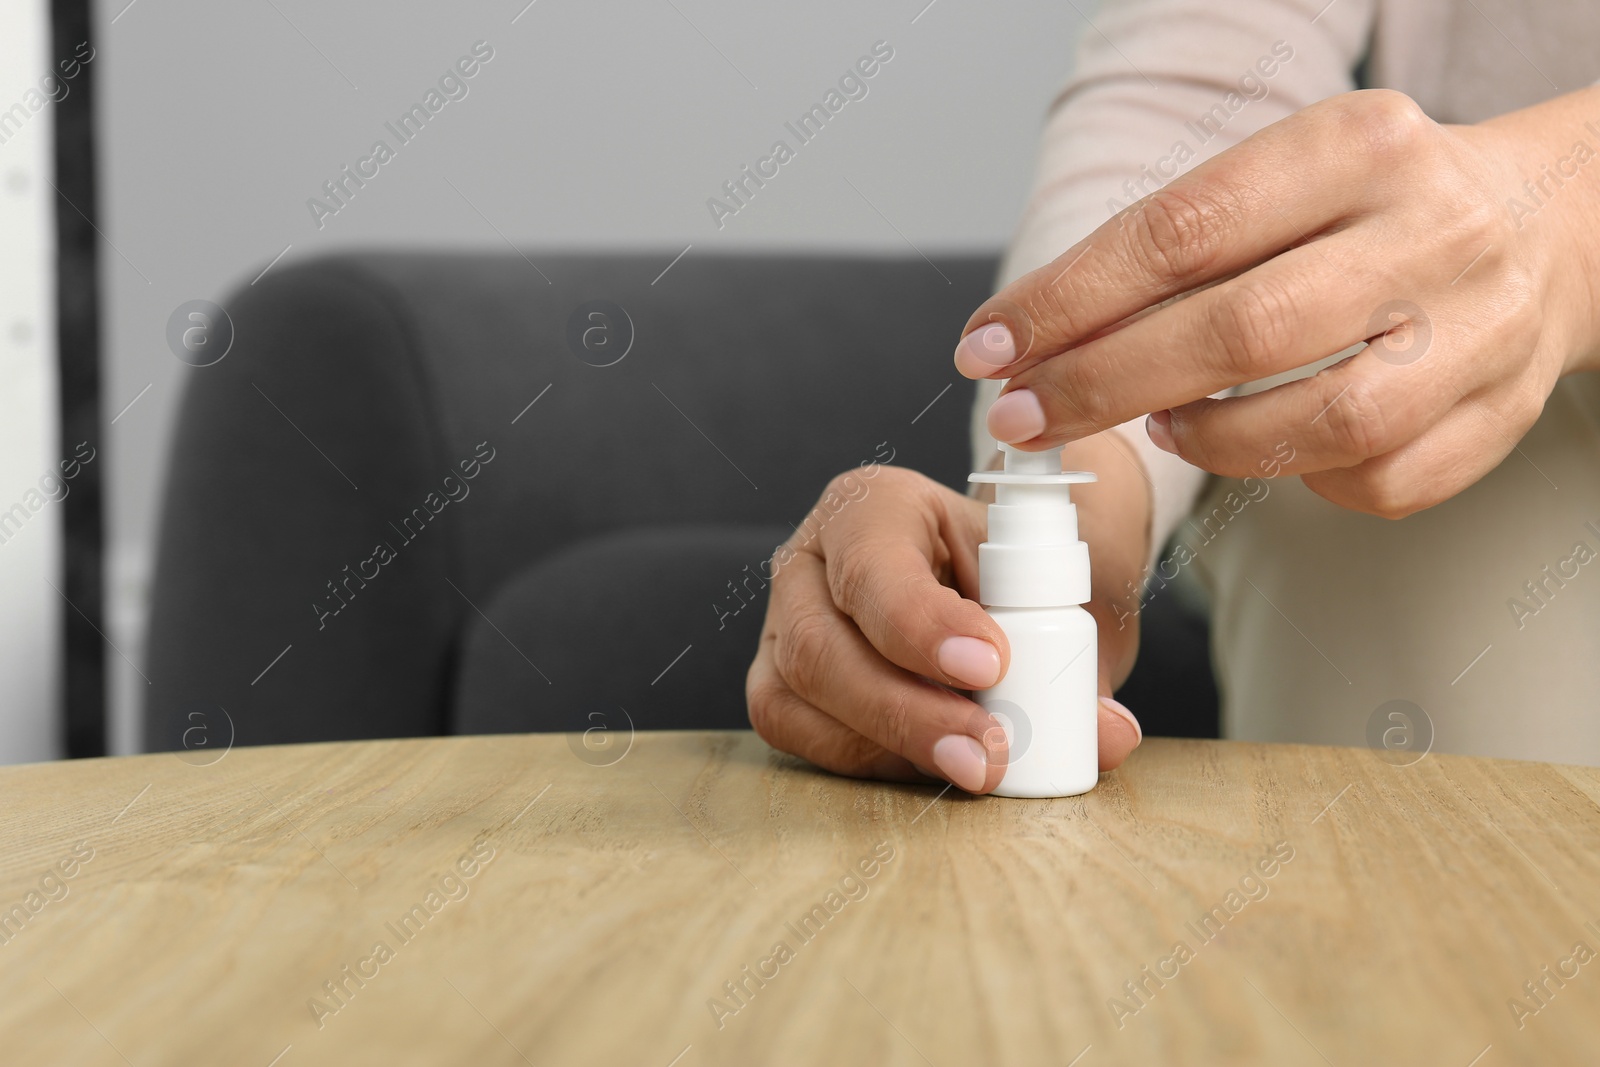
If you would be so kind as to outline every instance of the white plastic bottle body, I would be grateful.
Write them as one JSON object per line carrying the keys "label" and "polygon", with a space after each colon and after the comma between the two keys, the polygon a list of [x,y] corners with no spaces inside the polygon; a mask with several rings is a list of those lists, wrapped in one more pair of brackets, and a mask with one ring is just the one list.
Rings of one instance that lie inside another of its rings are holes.
{"label": "white plastic bottle body", "polygon": [[1010,646],[1010,667],[995,687],[975,693],[976,700],[1005,726],[1010,747],[1009,765],[994,794],[1008,797],[1041,798],[1078,795],[1090,791],[1098,782],[1098,673],[1097,628],[1093,617],[1080,606],[1044,607],[985,607],[1005,633]]}

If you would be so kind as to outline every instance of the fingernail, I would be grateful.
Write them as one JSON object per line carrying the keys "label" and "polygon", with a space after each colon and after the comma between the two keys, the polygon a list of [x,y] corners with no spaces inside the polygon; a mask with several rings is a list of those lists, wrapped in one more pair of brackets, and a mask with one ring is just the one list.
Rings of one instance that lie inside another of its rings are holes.
{"label": "fingernail", "polygon": [[978,741],[967,735],[946,735],[933,745],[932,753],[935,765],[945,778],[958,787],[972,793],[980,792],[986,781],[988,766],[983,749]]}
{"label": "fingernail", "polygon": [[1164,451],[1176,455],[1177,451],[1170,428],[1171,416],[1170,411],[1164,410],[1148,414],[1146,425],[1147,434],[1155,445]]}
{"label": "fingernail", "polygon": [[972,689],[985,689],[995,684],[999,677],[1000,659],[997,649],[990,642],[967,636],[950,636],[939,645],[936,658],[939,669],[958,682]]}
{"label": "fingernail", "polygon": [[1111,711],[1125,720],[1131,725],[1136,735],[1136,746],[1142,742],[1142,729],[1136,717],[1121,703],[1110,697],[1103,696],[1099,698],[1101,704]]}
{"label": "fingernail", "polygon": [[985,377],[997,368],[1008,366],[1017,360],[1016,348],[1009,329],[1004,324],[994,323],[974,331],[963,338],[956,349],[955,360],[957,369],[967,377]]}
{"label": "fingernail", "polygon": [[987,427],[991,435],[1000,441],[1010,444],[1026,441],[1042,434],[1046,427],[1045,415],[1037,397],[1029,389],[1017,389],[1001,396],[990,408],[987,414]]}

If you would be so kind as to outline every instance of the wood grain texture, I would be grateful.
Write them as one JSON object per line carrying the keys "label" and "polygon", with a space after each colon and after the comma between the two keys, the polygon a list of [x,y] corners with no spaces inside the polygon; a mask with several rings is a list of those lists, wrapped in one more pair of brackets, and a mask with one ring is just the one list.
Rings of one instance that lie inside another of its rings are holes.
{"label": "wood grain texture", "polygon": [[1600,959],[1564,964],[1571,977],[1551,981],[1579,943],[1600,950],[1600,770],[1437,756],[1400,768],[1365,750],[1152,739],[1088,796],[1050,802],[985,798],[833,778],[773,752],[749,733],[639,734],[619,763],[593,767],[561,736],[455,738],[234,750],[210,767],[163,755],[4,769],[0,909],[24,908],[0,933],[0,1059],[7,1063],[106,1065],[503,1064],[935,1064],[1333,1064],[1544,1065],[1600,1062]]}

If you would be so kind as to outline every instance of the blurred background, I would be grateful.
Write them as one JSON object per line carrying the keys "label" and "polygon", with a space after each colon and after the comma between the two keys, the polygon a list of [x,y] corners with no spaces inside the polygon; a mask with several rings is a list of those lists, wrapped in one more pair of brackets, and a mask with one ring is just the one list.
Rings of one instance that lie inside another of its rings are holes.
{"label": "blurred background", "polygon": [[[214,300],[309,258],[357,248],[656,250],[663,270],[680,255],[798,249],[931,256],[998,252],[1014,227],[1030,180],[1037,131],[1094,5],[1025,0],[996,7],[955,0],[752,4],[718,0],[372,2],[113,0],[84,7],[94,56],[69,88],[92,95],[96,199],[72,207],[56,189],[51,120],[75,100],[50,101],[0,146],[5,249],[0,254],[1,509],[20,499],[72,453],[63,451],[52,265],[57,214],[96,220],[101,332],[94,469],[103,478],[106,747],[114,754],[139,748],[145,637],[162,481],[178,405],[189,376],[206,373],[175,358],[167,339],[169,317],[187,301]],[[0,761],[61,756],[63,594],[60,505],[49,503],[0,549],[0,668],[5,678]],[[893,48],[893,61],[742,211],[717,223],[706,202],[753,162],[880,40]],[[0,109],[19,101],[74,53],[50,28],[75,6],[12,0],[0,12]],[[318,218],[307,201],[333,203],[324,190],[395,122],[481,41],[492,52],[465,88],[335,213]]]}

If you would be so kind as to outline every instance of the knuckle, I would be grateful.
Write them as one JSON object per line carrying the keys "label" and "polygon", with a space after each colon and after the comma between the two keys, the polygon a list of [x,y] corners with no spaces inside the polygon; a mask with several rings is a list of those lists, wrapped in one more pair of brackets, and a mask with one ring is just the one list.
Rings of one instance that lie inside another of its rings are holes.
{"label": "knuckle", "polygon": [[879,743],[893,753],[900,754],[907,752],[913,735],[916,717],[910,701],[910,694],[905,687],[897,687],[879,710]]}
{"label": "knuckle", "polygon": [[1470,265],[1498,277],[1504,277],[1508,250],[1504,236],[1512,225],[1508,214],[1497,200],[1487,196],[1461,198],[1450,205],[1455,230],[1453,245],[1461,256],[1470,257]]}
{"label": "knuckle", "polygon": [[776,747],[776,724],[782,699],[782,685],[774,678],[768,676],[758,680],[751,678],[747,680],[746,695],[748,717],[753,731],[764,740]]}
{"label": "knuckle", "polygon": [[1348,384],[1327,407],[1328,435],[1333,447],[1340,455],[1365,458],[1382,454],[1392,447],[1390,427],[1382,404],[1368,382],[1357,380]]}
{"label": "knuckle", "polygon": [[1420,492],[1415,484],[1391,471],[1378,470],[1365,477],[1363,487],[1367,505],[1365,509],[1375,516],[1390,520],[1399,520],[1422,510],[1436,502]]}
{"label": "knuckle", "polygon": [[1372,89],[1346,94],[1344,118],[1348,132],[1353,132],[1370,155],[1379,160],[1408,156],[1436,129],[1436,125],[1413,99],[1404,93],[1389,89]]}
{"label": "knuckle", "polygon": [[854,468],[836,474],[830,478],[818,500],[818,506],[814,511],[826,508],[830,514],[836,514],[848,503],[858,499],[865,494],[865,484],[861,472]]}
{"label": "knuckle", "polygon": [[1214,195],[1169,187],[1157,191],[1144,199],[1132,220],[1131,246],[1141,265],[1163,282],[1184,282],[1204,274],[1216,261],[1224,245],[1229,212]]}
{"label": "knuckle", "polygon": [[1076,289],[1077,281],[1070,270],[1053,282],[1033,287],[1023,298],[1019,308],[1028,321],[1027,327],[1030,337],[1029,348],[1033,350],[1064,344],[1087,333],[1089,324],[1082,319],[1082,308],[1092,305],[1083,299],[1084,294]]}
{"label": "knuckle", "polygon": [[1525,435],[1531,431],[1543,414],[1548,397],[1542,387],[1530,381],[1524,383],[1512,400],[1511,409],[1507,415],[1502,416],[1491,410],[1486,416],[1491,419],[1505,418],[1507,434],[1511,440],[1520,442]]}
{"label": "knuckle", "polygon": [[824,494],[825,501],[831,493],[834,499],[854,504],[876,493],[916,493],[927,479],[917,471],[905,467],[878,463],[867,469],[850,468],[831,479]]}
{"label": "knuckle", "polygon": [[1101,388],[1095,376],[1086,368],[1086,361],[1069,357],[1059,361],[1063,366],[1052,368],[1052,373],[1029,382],[1028,386],[1039,396],[1046,413],[1047,427],[1043,437],[1053,438],[1062,433],[1076,437],[1104,429],[1116,421],[1111,414],[1112,398],[1107,390]]}
{"label": "knuckle", "polygon": [[1398,485],[1375,469],[1362,468],[1358,470],[1347,469],[1308,473],[1302,476],[1302,483],[1315,494],[1343,508],[1389,520],[1398,520],[1416,510],[1408,506]]}
{"label": "knuckle", "polygon": [[830,478],[825,488],[824,495],[828,493],[843,493],[859,483],[860,477],[858,471],[854,468],[850,468],[836,474]]}
{"label": "knuckle", "polygon": [[813,506],[801,520],[788,542],[797,550],[809,547],[816,543],[837,542],[841,531],[850,529],[854,509],[872,493],[871,479],[882,479],[881,485],[897,482],[897,475],[906,473],[903,468],[879,467],[871,473],[853,467],[830,478]]}
{"label": "knuckle", "polygon": [[1221,361],[1220,370],[1236,379],[1249,380],[1270,374],[1281,353],[1287,352],[1292,343],[1293,301],[1280,285],[1260,281],[1234,284],[1223,288],[1211,306],[1208,323]]}
{"label": "knuckle", "polygon": [[837,623],[830,615],[814,610],[797,613],[779,630],[775,650],[775,658],[779,673],[794,690],[802,694],[815,691],[815,681],[824,676],[830,665],[831,636]]}
{"label": "knuckle", "polygon": [[1528,347],[1531,339],[1538,338],[1543,332],[1545,324],[1545,307],[1541,286],[1526,268],[1520,266],[1503,271],[1496,279],[1494,298],[1500,306],[1501,343],[1519,348]]}
{"label": "knuckle", "polygon": [[860,618],[862,611],[870,610],[869,585],[875,570],[871,551],[861,545],[852,543],[830,558],[826,571],[829,591],[836,606],[853,618]]}
{"label": "knuckle", "polygon": [[828,731],[820,734],[808,733],[802,745],[795,748],[795,753],[812,763],[835,773],[856,777],[872,777],[876,747],[870,740],[857,734]]}

